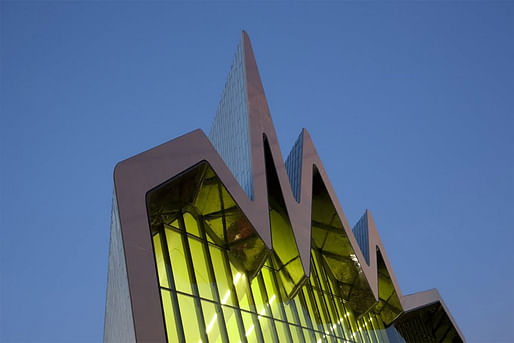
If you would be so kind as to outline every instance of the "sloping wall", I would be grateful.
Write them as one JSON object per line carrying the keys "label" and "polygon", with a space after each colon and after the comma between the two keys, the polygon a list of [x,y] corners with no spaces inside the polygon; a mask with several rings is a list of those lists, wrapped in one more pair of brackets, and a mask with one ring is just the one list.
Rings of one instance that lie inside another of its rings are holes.
{"label": "sloping wall", "polygon": [[112,206],[111,225],[107,290],[104,329],[104,342],[136,342],[132,312],[128,283],[124,251],[121,234],[121,230],[116,196],[114,193]]}

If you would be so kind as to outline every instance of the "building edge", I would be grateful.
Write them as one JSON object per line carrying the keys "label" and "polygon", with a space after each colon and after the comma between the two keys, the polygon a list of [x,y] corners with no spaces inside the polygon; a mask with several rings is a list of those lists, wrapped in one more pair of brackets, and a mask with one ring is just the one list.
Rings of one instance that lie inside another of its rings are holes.
{"label": "building edge", "polygon": [[121,226],[119,216],[118,206],[115,192],[113,192],[110,235],[107,288],[104,325],[104,332],[103,341],[107,343],[112,342],[125,342],[129,343],[136,342],[134,325],[126,266],[125,255],[121,233]]}

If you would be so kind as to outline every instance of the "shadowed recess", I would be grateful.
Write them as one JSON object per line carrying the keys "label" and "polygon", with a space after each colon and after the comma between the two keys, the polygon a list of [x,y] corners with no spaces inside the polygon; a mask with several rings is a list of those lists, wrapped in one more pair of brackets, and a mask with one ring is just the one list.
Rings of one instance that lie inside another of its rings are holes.
{"label": "shadowed recess", "polygon": [[377,247],[377,258],[378,280],[379,298],[379,302],[373,307],[372,311],[376,314],[380,316],[386,325],[390,325],[403,311],[397,294],[386,266],[380,250]]}
{"label": "shadowed recess", "polygon": [[350,303],[352,308],[358,316],[367,311],[375,302],[374,297],[353,249],[343,228],[342,223],[330,198],[329,194],[319,173],[314,166],[313,175],[312,208],[312,248],[320,253],[323,261],[334,279],[337,280],[336,284],[343,298]]}
{"label": "shadowed recess", "polygon": [[403,337],[408,342],[447,343],[460,342],[462,341],[441,303],[437,302],[414,311],[405,313],[395,322],[394,327]]}
{"label": "shadowed recess", "polygon": [[267,139],[264,136],[264,148],[268,197],[269,208],[274,260],[279,272],[282,285],[283,297],[287,299],[292,298],[307,280],[307,276],[305,275],[298,248],[287,211],[276,170]]}

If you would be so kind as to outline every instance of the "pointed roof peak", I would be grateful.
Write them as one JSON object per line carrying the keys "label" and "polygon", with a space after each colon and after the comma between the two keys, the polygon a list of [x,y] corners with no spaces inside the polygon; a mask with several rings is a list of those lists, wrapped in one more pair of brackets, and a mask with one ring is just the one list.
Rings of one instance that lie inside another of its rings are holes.
{"label": "pointed roof peak", "polygon": [[[250,50],[253,50],[253,48],[252,47],[250,38],[247,32],[243,29],[242,31],[241,38],[241,44],[243,47],[244,50],[247,45],[250,49]],[[253,51],[252,51],[252,55],[253,53]]]}
{"label": "pointed roof peak", "polygon": [[367,215],[368,221],[370,220],[374,222],[374,221],[371,211],[368,209],[366,209],[365,213],[366,217]]}

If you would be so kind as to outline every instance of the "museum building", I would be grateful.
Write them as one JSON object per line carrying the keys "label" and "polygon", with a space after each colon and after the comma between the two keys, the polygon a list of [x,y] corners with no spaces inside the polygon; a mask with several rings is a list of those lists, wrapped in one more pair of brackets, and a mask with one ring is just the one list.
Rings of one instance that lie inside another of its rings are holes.
{"label": "museum building", "polygon": [[105,342],[359,342],[461,342],[465,339],[436,289],[403,296],[401,292],[370,212],[366,211],[352,229],[345,216],[307,130],[303,129],[284,163],[248,35],[243,31],[209,135],[200,130],[196,130],[118,163],[115,169],[104,337]]}

